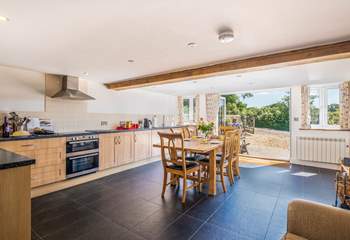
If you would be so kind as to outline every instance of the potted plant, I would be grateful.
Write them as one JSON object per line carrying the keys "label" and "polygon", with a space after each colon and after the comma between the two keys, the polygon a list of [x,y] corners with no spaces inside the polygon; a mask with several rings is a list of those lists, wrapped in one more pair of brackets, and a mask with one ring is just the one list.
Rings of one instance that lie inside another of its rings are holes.
{"label": "potted plant", "polygon": [[210,133],[211,134],[213,132],[214,124],[213,122],[200,122],[198,126],[198,130],[204,135],[207,140],[208,138]]}

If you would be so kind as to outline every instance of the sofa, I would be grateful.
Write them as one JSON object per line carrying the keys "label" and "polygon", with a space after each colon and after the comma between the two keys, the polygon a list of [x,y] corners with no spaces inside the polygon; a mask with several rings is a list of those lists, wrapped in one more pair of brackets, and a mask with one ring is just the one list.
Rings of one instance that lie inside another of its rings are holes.
{"label": "sofa", "polygon": [[343,240],[350,239],[350,211],[314,202],[303,200],[293,200],[288,204],[287,221],[287,233],[283,236],[282,240]]}

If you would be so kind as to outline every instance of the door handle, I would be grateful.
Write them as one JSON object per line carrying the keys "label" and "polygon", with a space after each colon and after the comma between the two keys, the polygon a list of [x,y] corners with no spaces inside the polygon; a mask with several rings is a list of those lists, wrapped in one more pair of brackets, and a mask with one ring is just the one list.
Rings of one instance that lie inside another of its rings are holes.
{"label": "door handle", "polygon": [[92,153],[94,154],[82,155],[74,157],[69,157],[69,160],[71,160],[87,157],[96,156],[100,153]]}
{"label": "door handle", "polygon": [[32,144],[23,144],[25,145],[21,145],[21,147],[30,147],[34,145]]}

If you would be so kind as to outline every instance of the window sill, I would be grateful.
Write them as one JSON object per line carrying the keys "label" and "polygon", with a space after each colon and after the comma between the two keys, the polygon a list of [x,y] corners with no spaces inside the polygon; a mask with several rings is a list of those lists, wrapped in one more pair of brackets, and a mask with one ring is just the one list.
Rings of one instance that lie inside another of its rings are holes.
{"label": "window sill", "polygon": [[350,131],[350,129],[333,128],[299,128],[299,130],[314,131]]}

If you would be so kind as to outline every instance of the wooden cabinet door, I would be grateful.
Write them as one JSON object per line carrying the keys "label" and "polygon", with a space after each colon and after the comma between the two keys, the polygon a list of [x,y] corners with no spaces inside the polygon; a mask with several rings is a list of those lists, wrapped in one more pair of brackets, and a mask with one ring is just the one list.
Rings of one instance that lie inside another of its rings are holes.
{"label": "wooden cabinet door", "polygon": [[31,187],[35,187],[59,181],[64,180],[66,175],[66,138],[53,138],[51,139],[47,139],[35,140],[35,157],[36,163],[31,166]]}
{"label": "wooden cabinet door", "polygon": [[49,139],[23,140],[4,142],[0,143],[0,148],[25,156],[35,159],[35,164],[31,165],[31,187],[35,187],[51,183],[65,179],[65,153],[66,155],[65,146],[65,138],[51,138]]}
{"label": "wooden cabinet door", "polygon": [[134,131],[135,150],[135,161],[144,160],[151,157],[151,133],[152,135],[151,131],[136,131],[135,133]]}
{"label": "wooden cabinet door", "polygon": [[118,134],[103,134],[99,135],[99,169],[102,170],[110,168],[116,166],[117,164],[115,157],[115,138]]}
{"label": "wooden cabinet door", "polygon": [[35,187],[63,180],[65,179],[65,148],[49,148],[47,149],[37,149],[35,152],[36,165],[32,165],[31,174],[31,187]]}
{"label": "wooden cabinet door", "polygon": [[133,132],[123,132],[125,133],[120,133],[116,134],[115,139],[115,159],[118,166],[126,164],[134,161],[134,136]]}

